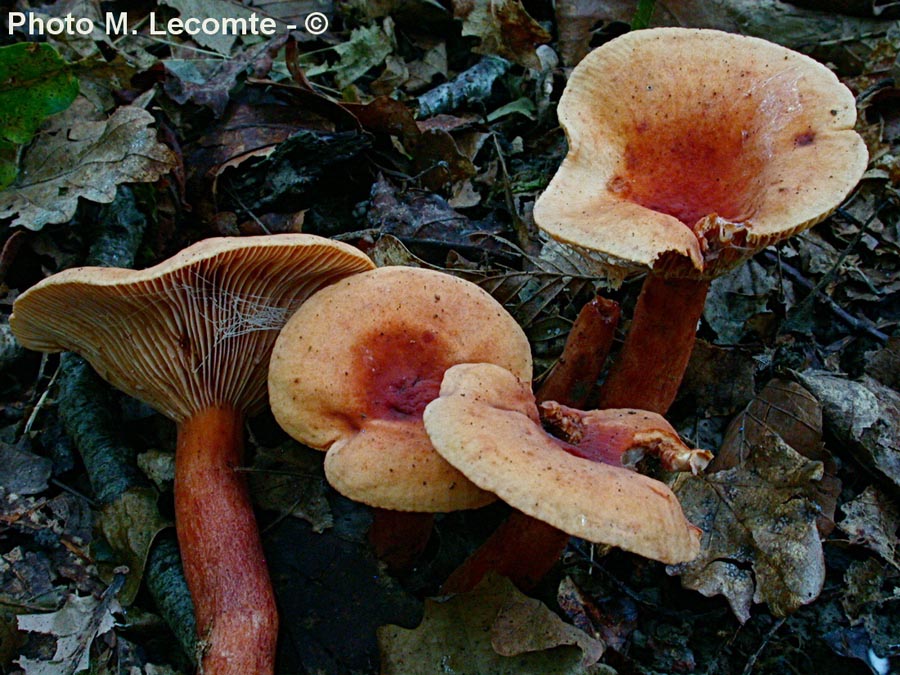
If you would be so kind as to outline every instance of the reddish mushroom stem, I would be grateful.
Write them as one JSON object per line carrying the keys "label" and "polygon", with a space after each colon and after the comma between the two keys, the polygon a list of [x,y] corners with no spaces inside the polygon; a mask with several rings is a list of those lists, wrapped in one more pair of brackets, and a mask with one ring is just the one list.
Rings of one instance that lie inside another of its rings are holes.
{"label": "reddish mushroom stem", "polygon": [[527,590],[534,588],[559,560],[569,540],[568,534],[541,521],[514,510],[507,519],[491,535],[485,543],[448,577],[441,589],[442,594],[461,593],[473,589],[489,571],[494,571],[512,580],[519,589]]}
{"label": "reddish mushroom stem", "polygon": [[568,335],[562,355],[537,392],[537,400],[542,401],[552,400],[580,409],[590,398],[612,346],[620,314],[619,305],[613,301],[597,296],[582,308]]}
{"label": "reddish mushroom stem", "polygon": [[670,278],[651,272],[647,276],[638,299],[625,341],[600,392],[599,408],[635,408],[665,414],[676,396],[693,348],[697,326],[702,313],[710,281],[684,278]]}
{"label": "reddish mushroom stem", "polygon": [[200,671],[206,675],[268,675],[273,672],[278,620],[274,598],[245,478],[235,470],[243,460],[243,414],[231,406],[223,406],[203,409],[180,424],[176,457],[175,500],[177,529],[186,579],[193,598],[202,653]]}
{"label": "reddish mushroom stem", "polygon": [[[494,571],[508,578],[523,590],[530,590],[551,570],[563,553],[569,540],[568,534],[541,521],[514,510],[482,545],[449,576],[442,587],[442,593],[461,593],[473,589],[489,571]],[[567,338],[561,358],[539,389],[536,397],[539,402],[553,400],[568,406],[581,407],[589,398],[611,349],[620,314],[619,304],[598,296],[582,308]]]}
{"label": "reddish mushroom stem", "polygon": [[411,569],[417,559],[426,548],[432,532],[435,514],[422,512],[404,512],[375,508],[373,512],[373,521],[368,534],[369,542],[377,558],[386,564],[390,572],[395,573]]}

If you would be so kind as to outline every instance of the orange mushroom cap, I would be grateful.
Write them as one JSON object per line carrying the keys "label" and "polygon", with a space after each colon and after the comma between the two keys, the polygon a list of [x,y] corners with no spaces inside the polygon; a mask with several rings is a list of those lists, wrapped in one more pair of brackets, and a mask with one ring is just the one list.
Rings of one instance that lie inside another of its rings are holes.
{"label": "orange mushroom cap", "polygon": [[567,533],[593,542],[609,544],[668,564],[692,560],[699,551],[699,530],[687,521],[674,493],[663,483],[623,466],[621,459],[641,449],[652,451],[679,468],[693,468],[692,452],[704,466],[711,456],[704,451],[690,451],[660,415],[636,410],[593,411],[576,415],[572,409],[557,408],[555,421],[569,424],[564,430],[572,442],[557,439],[542,428],[535,400],[528,383],[496,365],[479,363],[454,366],[446,371],[439,396],[425,408],[424,424],[436,450],[479,487],[492,492],[518,510]]}
{"label": "orange mushroom cap", "polygon": [[269,397],[275,418],[292,437],[314,448],[328,451],[324,465],[329,482],[344,495],[372,506],[399,511],[439,512],[483,506],[495,497],[479,489],[434,452],[421,420],[423,408],[437,395],[445,369],[455,364],[469,361],[496,363],[530,382],[532,365],[528,340],[516,322],[488,293],[468,281],[435,271],[405,267],[385,267],[348,278],[312,296],[284,327],[273,350],[269,378]]}
{"label": "orange mushroom cap", "polygon": [[69,269],[47,278],[17,298],[9,323],[20,343],[38,351],[74,351],[86,358],[105,380],[179,423],[197,411],[213,405],[230,405],[249,412],[263,404],[266,391],[266,362],[278,331],[294,310],[314,291],[347,275],[371,269],[374,265],[364,254],[346,244],[303,233],[254,237],[207,239],[190,246],[166,261],[145,270],[91,267]]}
{"label": "orange mushroom cap", "polygon": [[861,137],[853,131],[856,113],[853,95],[828,68],[808,57],[762,39],[704,29],[662,28],[630,32],[594,50],[573,70],[557,111],[568,138],[569,150],[563,164],[535,206],[535,221],[553,238],[576,247],[619,275],[651,268],[694,277],[714,277],[762,248],[810,227],[830,214],[855,186],[867,166],[867,151]]}

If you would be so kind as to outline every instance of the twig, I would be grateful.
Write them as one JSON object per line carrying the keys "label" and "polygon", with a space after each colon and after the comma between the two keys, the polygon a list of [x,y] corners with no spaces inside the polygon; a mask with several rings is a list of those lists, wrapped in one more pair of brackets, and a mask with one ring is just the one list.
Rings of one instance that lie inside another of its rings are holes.
{"label": "twig", "polygon": [[[855,330],[866,333],[883,343],[888,342],[889,336],[873,325],[867,320],[855,317],[845,310],[809,280],[797,269],[783,260],[774,252],[767,250],[764,255],[770,260],[778,264],[780,270],[804,288],[812,292],[806,297],[815,297],[823,301],[835,315]],[[802,305],[807,301],[805,300],[800,304]]]}
{"label": "twig", "polygon": [[43,407],[47,399],[48,395],[56,380],[59,372],[59,368],[57,368],[47,386],[41,395],[32,411],[25,425],[22,435],[27,436],[30,432],[35,421],[39,413]]}
{"label": "twig", "polygon": [[466,105],[482,102],[490,96],[494,83],[510,69],[510,62],[495,56],[486,56],[472,67],[461,73],[453,80],[438,86],[421,95],[418,99],[420,119],[440,113],[448,113]]}
{"label": "twig", "polygon": [[771,628],[764,637],[762,642],[754,653],[749,658],[741,675],[750,675],[760,655],[777,632],[785,622],[787,618],[781,617]]}

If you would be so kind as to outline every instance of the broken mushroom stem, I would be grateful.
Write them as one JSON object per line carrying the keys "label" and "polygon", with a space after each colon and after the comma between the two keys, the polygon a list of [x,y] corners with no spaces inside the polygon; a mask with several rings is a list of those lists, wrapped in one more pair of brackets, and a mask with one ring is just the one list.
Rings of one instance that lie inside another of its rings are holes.
{"label": "broken mushroom stem", "polygon": [[600,391],[599,408],[637,408],[663,414],[667,412],[677,393],[692,352],[697,328],[710,285],[710,279],[672,278],[650,271],[644,281],[623,346],[619,352]]}
{"label": "broken mushroom stem", "polygon": [[215,651],[200,655],[204,673],[270,673],[274,671],[274,658],[278,621],[277,610],[245,477],[237,470],[243,461],[243,413],[231,406],[223,405],[200,410],[179,425],[176,457],[175,502],[177,530],[185,576],[194,601],[201,652],[205,645],[216,645]]}
{"label": "broken mushroom stem", "polygon": [[613,344],[620,315],[619,304],[597,295],[581,309],[567,337],[562,354],[537,391],[537,398],[541,401],[551,400],[575,407],[583,407],[591,397]]}

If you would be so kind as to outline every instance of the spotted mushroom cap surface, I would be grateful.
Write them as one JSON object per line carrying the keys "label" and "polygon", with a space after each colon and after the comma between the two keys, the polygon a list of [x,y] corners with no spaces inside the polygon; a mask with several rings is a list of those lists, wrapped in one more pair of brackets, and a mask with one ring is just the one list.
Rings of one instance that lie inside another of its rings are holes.
{"label": "spotted mushroom cap surface", "polygon": [[425,405],[437,396],[444,371],[453,364],[469,362],[496,363],[530,382],[532,367],[529,341],[514,319],[488,293],[468,281],[432,270],[406,267],[385,267],[344,279],[310,298],[283,328],[273,351],[269,376],[269,398],[275,418],[292,437],[313,448],[327,451],[325,466],[327,480],[344,495],[372,506],[401,511],[441,512],[483,506],[496,498],[479,489],[435,452],[426,434],[421,417]]}
{"label": "spotted mushroom cap surface", "polygon": [[855,98],[828,68],[811,58],[762,39],[705,29],[658,28],[630,32],[592,51],[574,69],[559,103],[558,116],[570,143],[567,157],[534,208],[535,221],[543,231],[623,275],[651,268],[684,276],[709,277],[722,273],[759,250],[814,225],[832,212],[857,184],[867,165],[867,150],[861,137],[853,130],[856,117]]}
{"label": "spotted mushroom cap surface", "polygon": [[17,298],[9,323],[18,340],[28,348],[45,352],[72,351],[84,357],[107,382],[179,422],[201,409],[215,405],[230,405],[249,412],[261,407],[265,400],[268,357],[279,330],[294,310],[313,292],[346,276],[374,268],[368,256],[348,245],[307,234],[281,234],[255,237],[213,238],[198,242],[156,266],[141,270],[95,267],[72,268],[46,278]]}
{"label": "spotted mushroom cap surface", "polygon": [[[591,541],[610,545],[670,564],[692,560],[699,552],[700,530],[688,522],[675,495],[665,484],[620,465],[567,451],[561,441],[543,430],[530,386],[508,371],[490,364],[461,364],[446,371],[439,397],[427,406],[424,415],[425,429],[438,452],[481,488],[492,492],[515,508],[572,535]],[[609,430],[597,429],[597,434],[621,445],[624,441],[623,427],[629,417],[634,418],[638,437],[629,442],[635,446],[647,443],[649,425],[658,424],[662,433],[652,433],[653,441],[670,442],[670,426],[658,415],[642,411],[600,411],[594,420],[607,420],[613,424]]]}

